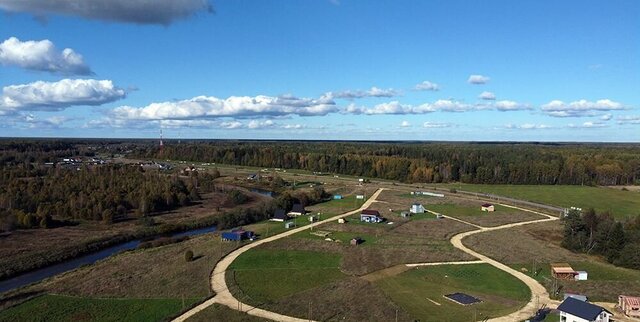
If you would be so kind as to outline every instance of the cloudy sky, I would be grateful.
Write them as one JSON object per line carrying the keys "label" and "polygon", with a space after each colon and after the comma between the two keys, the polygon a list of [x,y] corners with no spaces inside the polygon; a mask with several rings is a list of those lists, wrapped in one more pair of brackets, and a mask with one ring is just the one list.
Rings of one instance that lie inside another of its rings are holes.
{"label": "cloudy sky", "polygon": [[78,0],[0,0],[0,136],[73,137],[157,137],[161,128],[168,138],[312,139],[393,140],[640,141],[640,1],[461,1],[377,1],[349,0],[275,1],[225,0],[145,0],[111,0],[103,4]]}

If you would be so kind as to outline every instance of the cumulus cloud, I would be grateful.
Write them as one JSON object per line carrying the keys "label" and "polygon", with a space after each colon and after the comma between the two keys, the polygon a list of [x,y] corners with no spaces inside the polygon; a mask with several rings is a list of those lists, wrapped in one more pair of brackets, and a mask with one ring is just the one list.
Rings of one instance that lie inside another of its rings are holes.
{"label": "cumulus cloud", "polygon": [[485,84],[489,82],[490,80],[490,78],[482,75],[470,75],[467,81],[468,83],[476,85]]}
{"label": "cumulus cloud", "polygon": [[290,95],[274,97],[261,95],[254,97],[239,97],[233,96],[226,99],[204,96],[200,96],[185,100],[155,103],[142,107],[121,106],[114,109],[111,113],[112,117],[118,119],[143,120],[178,119],[229,117],[240,118],[245,117],[268,116],[272,117],[293,115],[302,116],[320,116],[339,111],[334,101],[325,97],[318,99],[298,98]]}
{"label": "cumulus cloud", "polygon": [[276,124],[271,120],[261,121],[255,120],[253,120],[249,122],[247,126],[250,129],[256,129],[269,128],[274,126]]}
{"label": "cumulus cloud", "polygon": [[380,115],[383,114],[394,114],[398,115],[407,114],[425,114],[439,111],[446,112],[455,112],[459,113],[472,111],[487,110],[510,111],[526,110],[531,108],[529,105],[511,101],[504,100],[489,104],[469,104],[458,101],[446,99],[442,99],[431,103],[425,103],[420,105],[402,104],[397,101],[382,103],[370,108],[351,104],[344,109],[343,113],[350,114]]}
{"label": "cumulus cloud", "polygon": [[534,130],[537,129],[549,129],[553,127],[543,124],[538,124],[526,123],[524,124],[519,125],[513,124],[507,124],[504,128],[511,129]]}
{"label": "cumulus cloud", "polygon": [[607,127],[608,125],[604,123],[598,121],[594,122],[592,121],[588,121],[578,125],[574,124],[568,124],[568,127],[571,128],[598,128]]}
{"label": "cumulus cloud", "polygon": [[416,85],[415,85],[414,89],[416,90],[423,91],[438,91],[439,89],[439,85],[435,83],[428,81],[424,81],[420,83]]}
{"label": "cumulus cloud", "polygon": [[430,122],[428,121],[423,123],[423,127],[426,128],[446,128],[454,126],[450,123],[434,122]]}
{"label": "cumulus cloud", "polygon": [[541,106],[542,111],[547,114],[554,117],[574,117],[593,116],[598,111],[605,111],[622,110],[626,108],[620,103],[607,99],[603,99],[593,102],[582,99],[580,100],[568,103],[558,100],[554,100]]}
{"label": "cumulus cloud", "polygon": [[23,110],[59,111],[72,106],[96,106],[115,101],[126,97],[126,92],[122,89],[115,86],[111,80],[77,79],[64,79],[57,82],[49,82],[39,81],[32,83],[21,85],[12,85],[4,87],[0,99],[0,111],[4,111],[5,114]]}
{"label": "cumulus cloud", "polygon": [[329,92],[324,95],[329,98],[352,99],[356,99],[368,97],[392,97],[397,96],[400,94],[398,91],[391,88],[387,89],[382,89],[377,87],[373,87],[368,90],[351,90],[336,92]]}
{"label": "cumulus cloud", "polygon": [[243,126],[243,124],[241,122],[237,121],[227,121],[220,123],[221,127],[228,129],[233,129],[242,128]]}
{"label": "cumulus cloud", "polygon": [[491,92],[487,91],[484,91],[477,97],[483,100],[495,100],[496,98],[495,94]]}
{"label": "cumulus cloud", "polygon": [[409,127],[412,125],[407,121],[402,121],[400,125],[400,127]]}
{"label": "cumulus cloud", "polygon": [[612,114],[608,113],[609,114],[605,114],[600,117],[600,120],[604,121],[608,121],[612,119]]}
{"label": "cumulus cloud", "polygon": [[142,24],[155,24],[168,25],[176,20],[188,18],[200,12],[213,12],[212,7],[208,0],[121,0],[99,1],[75,0],[0,0],[0,8],[9,12],[27,12],[39,17],[43,17],[52,14],[66,15],[98,20]]}
{"label": "cumulus cloud", "polygon": [[50,40],[32,41],[22,41],[15,37],[11,37],[0,44],[0,64],[5,65],[17,66],[25,69],[72,75],[88,75],[93,74],[91,70],[85,63],[82,56],[68,47],[59,52]]}

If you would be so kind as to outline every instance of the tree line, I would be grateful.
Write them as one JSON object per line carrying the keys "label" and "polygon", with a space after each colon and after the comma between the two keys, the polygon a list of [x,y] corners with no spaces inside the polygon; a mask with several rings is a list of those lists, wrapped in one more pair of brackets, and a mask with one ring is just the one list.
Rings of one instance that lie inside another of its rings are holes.
{"label": "tree line", "polygon": [[543,144],[521,143],[424,143],[318,142],[210,141],[197,141],[178,144],[168,141],[161,151],[155,144],[138,144],[132,155],[145,158],[174,159],[259,167],[292,168],[318,172],[324,172],[389,179],[405,182],[422,182],[426,183],[455,182],[489,184],[542,184],[601,185],[640,184],[640,150],[635,144]]}
{"label": "tree line", "polygon": [[579,211],[572,210],[563,218],[564,224],[564,233],[562,246],[570,250],[577,252],[596,254],[605,257],[607,261],[618,266],[640,269],[640,216],[637,216],[624,222],[615,221],[612,215],[606,212],[602,213],[596,213],[594,209],[589,209],[583,213]]}
{"label": "tree line", "polygon": [[57,224],[62,220],[94,220],[110,223],[133,212],[137,216],[146,216],[154,212],[167,210],[186,205],[200,198],[196,187],[191,180],[185,180],[176,175],[170,176],[154,171],[146,171],[137,166],[117,165],[106,165],[93,167],[83,166],[79,170],[75,168],[53,167],[43,170],[36,176],[23,176],[22,167],[10,168],[0,168],[0,230],[10,230],[16,228],[46,228]]}

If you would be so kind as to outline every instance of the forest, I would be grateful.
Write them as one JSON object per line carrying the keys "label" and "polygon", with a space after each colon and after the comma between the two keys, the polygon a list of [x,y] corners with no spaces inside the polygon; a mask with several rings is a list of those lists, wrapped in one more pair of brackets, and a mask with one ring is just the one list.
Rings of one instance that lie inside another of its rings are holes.
{"label": "forest", "polygon": [[570,211],[563,219],[564,223],[564,234],[562,246],[572,251],[600,255],[606,257],[607,261],[618,266],[640,269],[640,217],[637,216],[624,222],[615,221],[613,217],[607,213],[596,213],[593,209],[589,209],[583,213],[579,211],[575,210]]}
{"label": "forest", "polygon": [[154,171],[145,171],[138,166],[114,165],[75,168],[53,167],[35,170],[31,165],[0,169],[0,230],[9,230],[20,228],[47,228],[61,224],[66,220],[92,220],[110,223],[126,217],[131,210],[140,218],[158,211],[167,210],[186,205],[200,198],[198,192],[190,180],[185,181],[176,175],[171,176]]}
{"label": "forest", "polygon": [[431,142],[344,142],[246,141],[195,141],[179,143],[168,141],[161,150],[153,143],[139,144],[132,154],[138,157],[222,163],[234,165],[293,169],[395,180],[406,182],[437,183],[455,182],[489,184],[602,185],[627,185],[640,184],[640,146],[632,144],[564,144],[504,143],[453,143]]}

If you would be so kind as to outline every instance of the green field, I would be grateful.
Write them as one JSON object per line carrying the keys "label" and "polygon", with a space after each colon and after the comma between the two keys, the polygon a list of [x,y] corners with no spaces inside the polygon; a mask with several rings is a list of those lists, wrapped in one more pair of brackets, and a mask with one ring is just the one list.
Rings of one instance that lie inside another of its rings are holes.
{"label": "green field", "polygon": [[[445,265],[413,269],[395,276],[382,279],[376,282],[393,301],[409,313],[412,317],[421,321],[471,321],[475,315],[479,321],[484,317],[495,317],[505,315],[516,310],[525,304],[530,298],[530,291],[524,284],[514,277],[487,264],[472,264],[468,265]],[[444,298],[444,295],[460,291],[474,296],[484,301],[477,304],[466,306],[461,305]]]}
{"label": "green field", "polygon": [[600,212],[609,211],[619,218],[640,214],[640,192],[628,191],[623,191],[611,188],[599,187],[556,185],[488,185],[463,184],[452,184],[448,185],[440,185],[441,187],[454,188],[465,191],[489,193],[509,197],[563,207],[569,207],[573,206],[583,208],[593,208]]}
{"label": "green field", "polygon": [[252,249],[239,256],[232,264],[227,274],[227,279],[239,288],[241,298],[253,304],[262,303],[268,303],[289,295],[326,284],[347,277],[340,270],[341,255],[311,251],[304,251],[257,249]]}
{"label": "green field", "polygon": [[335,199],[308,207],[308,210],[315,214],[319,212],[328,217],[332,215],[336,215],[341,214],[345,212],[359,208],[365,201],[365,199],[356,199],[355,195],[350,195],[352,196],[347,196],[342,199],[335,200]]}
{"label": "green field", "polygon": [[16,306],[0,312],[0,321],[130,321],[134,322],[141,321],[161,321],[176,315],[196,303],[196,299],[185,299],[184,306],[181,299],[126,299],[122,298],[106,299],[84,298],[54,295],[43,295]]}
{"label": "green field", "polygon": [[430,204],[426,206],[426,209],[445,215],[456,217],[463,216],[487,216],[493,214],[515,213],[519,211],[514,209],[497,205],[495,205],[495,212],[485,212],[481,211],[480,203],[476,206],[461,205],[449,203],[444,204]]}
{"label": "green field", "polygon": [[[362,246],[370,246],[376,244],[379,238],[380,237],[372,236],[374,235],[353,232],[349,232],[331,231],[320,228],[318,229],[321,230],[328,231],[332,233],[327,237],[346,245],[348,245],[352,239],[356,237],[360,237],[365,242],[360,245]],[[317,240],[324,240],[326,237],[317,236],[310,233],[312,232],[306,230],[293,235],[297,238],[303,238]]]}

